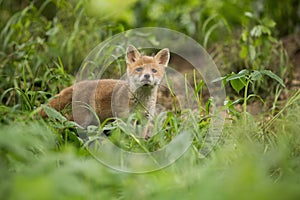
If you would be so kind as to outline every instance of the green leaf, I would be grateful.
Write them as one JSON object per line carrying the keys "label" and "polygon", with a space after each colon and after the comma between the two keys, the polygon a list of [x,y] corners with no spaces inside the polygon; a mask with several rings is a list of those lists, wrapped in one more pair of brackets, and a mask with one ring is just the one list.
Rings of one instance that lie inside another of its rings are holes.
{"label": "green leaf", "polygon": [[67,121],[64,123],[65,127],[70,127],[68,128],[77,127],[82,129],[84,128],[77,123],[73,121]]}
{"label": "green leaf", "polygon": [[56,27],[49,29],[45,34],[48,36],[54,36],[57,32],[58,34],[59,30],[58,27]]}
{"label": "green leaf", "polygon": [[230,83],[234,90],[238,93],[245,87],[245,77],[242,77],[238,79],[234,79],[230,81]]}
{"label": "green leaf", "polygon": [[246,75],[250,72],[249,71],[248,69],[244,69],[239,72],[237,73],[240,74]]}
{"label": "green leaf", "polygon": [[262,33],[269,35],[271,35],[271,31],[268,27],[264,26],[262,26]]}
{"label": "green leaf", "polygon": [[[203,88],[204,83],[205,82],[201,80],[197,85],[195,89],[196,94],[197,93]],[[215,82],[217,82],[216,80]],[[213,79],[213,81],[214,81],[214,80]]]}
{"label": "green leaf", "polygon": [[212,83],[216,83],[215,82],[221,81],[227,78],[227,76],[223,76],[225,77],[219,77],[213,80],[212,79]]}
{"label": "green leaf", "polygon": [[254,19],[255,18],[253,14],[254,13],[249,12],[245,12],[245,16],[250,17],[248,18]]}
{"label": "green leaf", "polygon": [[269,18],[264,18],[262,21],[264,25],[271,28],[275,27],[276,23],[276,22]]}
{"label": "green leaf", "polygon": [[243,42],[247,42],[248,36],[248,31],[243,31],[241,35],[241,39]]}
{"label": "green leaf", "polygon": [[252,99],[250,98],[255,98],[259,99],[262,103],[265,103],[263,99],[258,95],[254,94],[250,94],[252,95],[247,96],[247,100]]}
{"label": "green leaf", "polygon": [[48,116],[49,118],[56,119],[61,122],[63,123],[67,121],[67,120],[61,113],[54,109],[48,106],[44,105],[42,105],[42,107]]}
{"label": "green leaf", "polygon": [[260,47],[264,41],[266,39],[262,37],[258,38],[256,38],[253,42],[253,46],[256,47]]}
{"label": "green leaf", "polygon": [[253,45],[249,45],[249,53],[250,59],[252,62],[255,58],[256,54],[255,47]]}
{"label": "green leaf", "polygon": [[254,70],[251,74],[251,80],[254,81],[260,80],[262,77],[262,73],[261,75],[260,71]]}
{"label": "green leaf", "polygon": [[277,43],[279,41],[277,39],[271,36],[268,37],[268,38],[270,42]]}
{"label": "green leaf", "polygon": [[265,75],[266,75],[275,80],[279,83],[280,83],[281,86],[285,87],[285,84],[284,84],[282,79],[271,71],[269,70],[261,70],[260,72]]}
{"label": "green leaf", "polygon": [[234,73],[228,76],[226,79],[227,82],[233,80],[237,79],[244,78],[248,75],[249,71],[246,69],[241,70],[238,74],[234,74]]}
{"label": "green leaf", "polygon": [[213,99],[209,98],[206,103],[205,105],[206,113],[207,114],[209,114],[212,101],[212,100]]}
{"label": "green leaf", "polygon": [[242,48],[240,52],[240,58],[245,59],[246,58],[248,54],[248,50],[247,46],[242,46]]}
{"label": "green leaf", "polygon": [[254,27],[253,28],[250,32],[250,35],[253,37],[260,37],[262,33],[262,27],[263,26],[259,25]]}

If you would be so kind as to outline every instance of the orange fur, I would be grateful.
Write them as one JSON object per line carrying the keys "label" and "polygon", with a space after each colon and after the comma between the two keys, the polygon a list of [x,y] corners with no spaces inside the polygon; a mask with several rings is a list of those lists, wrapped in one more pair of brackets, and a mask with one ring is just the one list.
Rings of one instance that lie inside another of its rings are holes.
{"label": "orange fur", "polygon": [[[169,58],[169,49],[163,49],[153,57],[141,55],[135,47],[129,46],[126,51],[127,73],[127,80],[125,81],[111,79],[93,80],[88,80],[79,82],[70,87],[66,88],[49,101],[48,105],[56,110],[61,111],[69,105],[72,105],[72,112],[66,117],[70,120],[73,120],[85,127],[91,124],[97,124],[96,118],[91,109],[95,112],[98,118],[102,121],[108,118],[116,116],[125,118],[129,111],[142,108],[147,116],[153,116],[157,97],[158,86],[164,76],[165,68],[168,64]],[[47,115],[44,110],[40,110],[40,116],[47,117]]]}

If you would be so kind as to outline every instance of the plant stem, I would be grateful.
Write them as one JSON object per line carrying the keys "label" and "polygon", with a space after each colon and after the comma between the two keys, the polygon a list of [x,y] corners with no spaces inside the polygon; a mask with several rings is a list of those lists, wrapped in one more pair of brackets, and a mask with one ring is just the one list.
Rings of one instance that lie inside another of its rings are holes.
{"label": "plant stem", "polygon": [[249,78],[246,83],[244,94],[243,108],[243,112],[244,122],[246,122],[247,112],[247,106],[248,92],[248,87],[250,82],[250,78]]}

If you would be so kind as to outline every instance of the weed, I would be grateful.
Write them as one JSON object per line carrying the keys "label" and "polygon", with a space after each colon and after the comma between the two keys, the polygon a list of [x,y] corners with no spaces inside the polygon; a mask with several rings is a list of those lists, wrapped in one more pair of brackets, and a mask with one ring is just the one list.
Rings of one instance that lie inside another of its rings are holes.
{"label": "weed", "polygon": [[249,94],[249,92],[248,91],[251,83],[253,89],[255,84],[255,83],[262,80],[264,75],[276,81],[283,87],[285,87],[284,83],[283,83],[282,79],[272,72],[268,70],[255,70],[251,72],[246,69],[245,69],[236,74],[234,73],[228,74],[228,75],[215,80],[213,81],[223,81],[223,85],[227,84],[225,83],[230,83],[230,84],[234,90],[238,93],[243,89],[244,89],[244,95],[242,99],[238,99],[233,103],[239,103],[237,102],[243,101],[243,114],[245,122],[246,122],[247,112],[247,103],[249,99],[255,97],[262,101],[263,102],[262,98],[258,95],[254,94]]}

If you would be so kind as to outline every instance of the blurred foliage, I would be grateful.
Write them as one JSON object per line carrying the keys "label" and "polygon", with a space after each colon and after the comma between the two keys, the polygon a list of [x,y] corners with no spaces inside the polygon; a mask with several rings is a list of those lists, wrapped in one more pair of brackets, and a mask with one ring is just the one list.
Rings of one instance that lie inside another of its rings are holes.
{"label": "blurred foliage", "polygon": [[[1,75],[0,92],[12,87],[21,87],[17,80],[24,80],[21,74],[26,74],[27,83],[34,83],[33,85],[42,86],[42,90],[49,90],[54,92],[69,84],[71,80],[61,81],[62,86],[56,85],[54,80],[42,85],[38,79],[44,75],[46,71],[53,70],[60,59],[67,73],[74,73],[79,67],[82,61],[90,50],[102,41],[115,34],[134,27],[156,26],[170,28],[184,33],[192,37],[206,48],[218,44],[232,44],[239,36],[240,32],[243,32],[241,41],[242,55],[236,64],[246,57],[253,61],[253,48],[259,48],[264,55],[273,56],[269,51],[273,42],[269,42],[260,36],[246,33],[253,28],[260,28],[257,23],[257,19],[266,19],[272,21],[272,27],[268,27],[271,23],[265,24],[260,27],[271,29],[268,33],[263,31],[261,35],[268,35],[273,37],[289,34],[299,30],[299,2],[294,0],[282,1],[255,1],[249,0],[239,1],[225,0],[219,1],[211,0],[199,1],[195,0],[179,1],[155,0],[133,0],[124,2],[120,0],[109,1],[101,0],[72,0],[68,1],[64,0],[6,1],[0,0],[0,69]],[[255,62],[262,62],[261,55],[258,51],[256,54],[258,58]],[[235,61],[234,54],[228,58],[224,57],[224,60]],[[276,73],[283,77],[284,69]],[[246,48],[250,48],[249,58],[246,52]],[[252,12],[253,18],[244,14]],[[261,50],[260,46],[262,42],[266,43]],[[266,64],[273,64],[266,58]],[[228,66],[233,64],[229,61]],[[252,68],[257,69],[257,65]]]}
{"label": "blurred foliage", "polygon": [[0,1],[1,18],[0,49],[0,65],[1,81],[0,86],[1,100],[10,105],[17,103],[20,100],[10,100],[17,96],[12,93],[6,94],[10,88],[19,88],[23,91],[27,89],[33,90],[50,91],[55,93],[67,85],[71,84],[72,78],[66,72],[70,73],[76,71],[79,67],[82,61],[90,50],[106,38],[120,31],[124,30],[123,25],[110,22],[109,23],[97,18],[92,18],[87,15],[84,8],[84,1],[24,1],[11,3],[14,1]]}
{"label": "blurred foliage", "polygon": [[248,125],[241,126],[239,121],[227,127],[224,131],[225,142],[208,158],[199,160],[196,153],[192,148],[174,164],[162,170],[146,174],[128,174],[117,172],[102,165],[81,148],[74,148],[69,142],[57,149],[57,130],[50,127],[44,123],[36,122],[25,123],[21,122],[3,126],[0,131],[0,195],[1,199],[137,199],[197,199],[201,198],[208,199],[298,199],[300,195],[299,189],[300,159],[299,113],[290,111],[299,110],[299,104],[294,104],[281,114],[271,126],[265,137],[270,139],[273,134],[278,136],[275,143],[265,145],[258,141],[263,140],[260,126],[254,121],[249,121]]}
{"label": "blurred foliage", "polygon": [[[207,0],[202,1],[192,0],[181,1],[179,0],[172,1],[164,0],[141,0],[135,5],[136,25],[137,27],[144,26],[153,26],[166,27],[183,32],[201,42],[201,38],[203,38],[203,27],[207,26],[211,27],[218,23],[218,27],[212,37],[213,41],[225,39],[224,37],[231,31],[241,28],[241,25],[248,26],[251,21],[243,14],[247,12],[251,12],[258,18],[268,17],[274,20],[277,25],[277,34],[281,36],[293,33],[300,30],[300,16],[299,12],[300,8],[300,3],[296,0],[281,1],[277,0],[267,0],[261,1],[245,0],[241,1],[233,0],[221,0],[223,1]],[[207,20],[216,14],[217,17],[207,25]]]}
{"label": "blurred foliage", "polygon": [[273,0],[267,0],[263,1],[257,1],[258,8],[262,8],[259,11],[260,15],[269,17],[275,21],[277,25],[278,29],[277,28],[278,33],[280,36],[284,36],[290,34],[291,34],[300,30],[300,2],[297,0],[289,0],[285,1]]}

